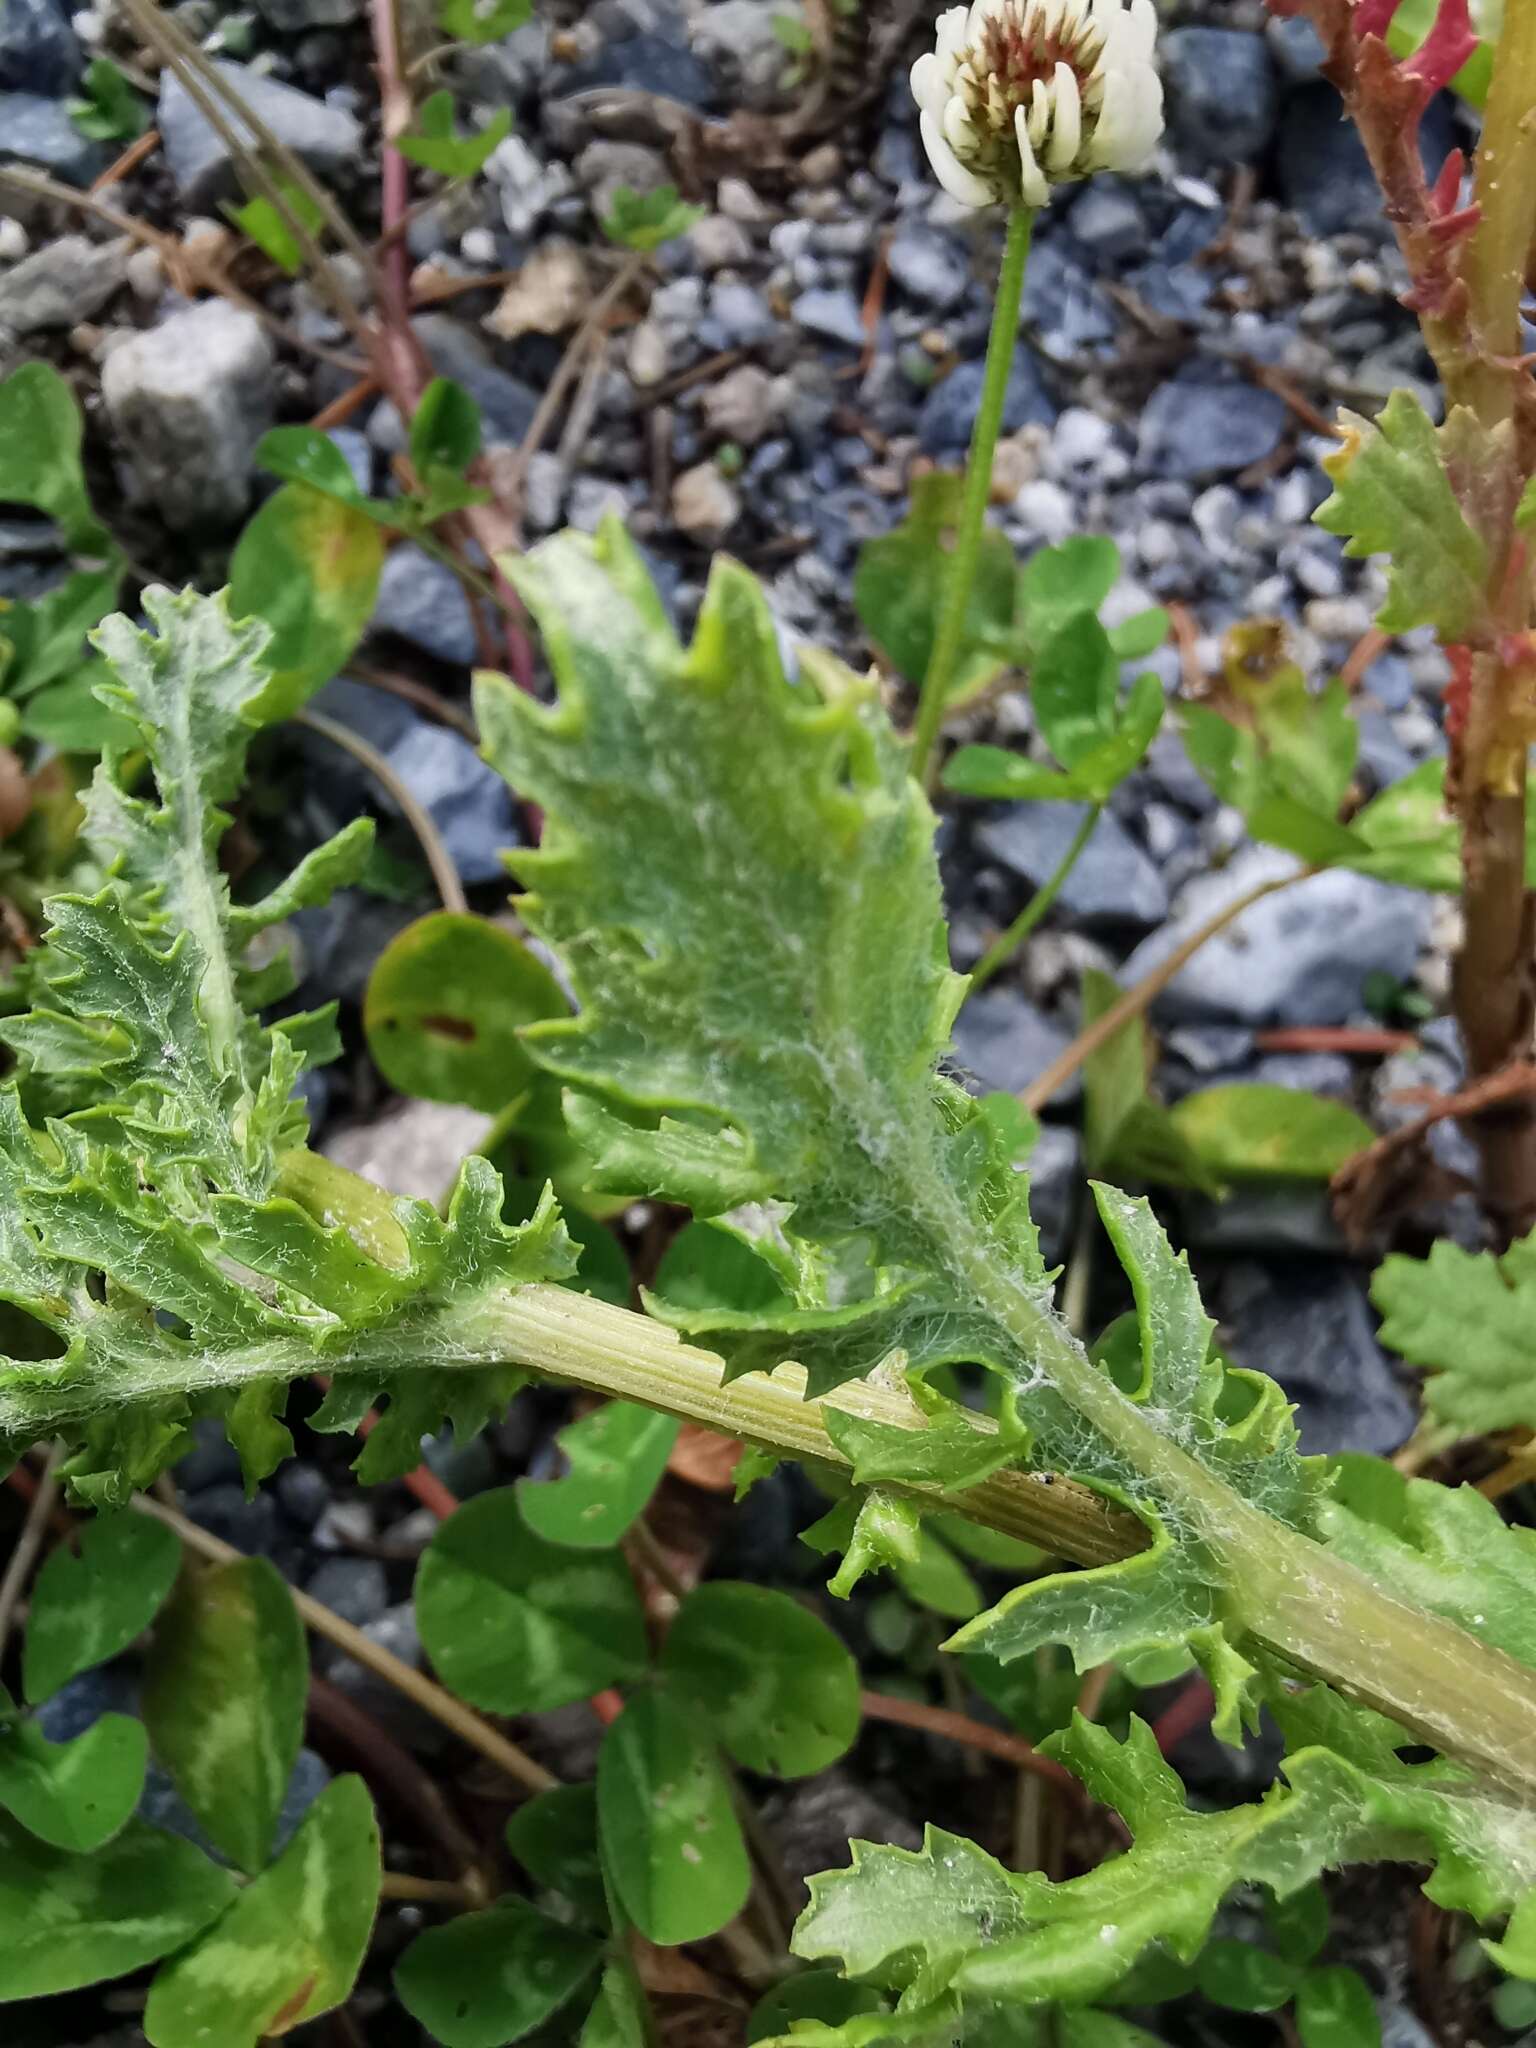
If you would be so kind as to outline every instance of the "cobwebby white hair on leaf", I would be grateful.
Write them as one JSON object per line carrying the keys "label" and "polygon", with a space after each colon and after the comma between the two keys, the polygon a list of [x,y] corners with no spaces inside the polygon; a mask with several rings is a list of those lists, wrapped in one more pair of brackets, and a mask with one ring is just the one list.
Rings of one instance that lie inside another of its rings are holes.
{"label": "cobwebby white hair on leaf", "polygon": [[1163,130],[1163,93],[1153,54],[1157,23],[1154,0],[974,0],[974,5],[953,7],[939,18],[936,49],[919,58],[910,76],[924,143],[939,183],[956,199],[975,208],[1001,203],[1039,208],[1049,203],[1053,187],[1106,169],[1133,173],[1144,168]]}

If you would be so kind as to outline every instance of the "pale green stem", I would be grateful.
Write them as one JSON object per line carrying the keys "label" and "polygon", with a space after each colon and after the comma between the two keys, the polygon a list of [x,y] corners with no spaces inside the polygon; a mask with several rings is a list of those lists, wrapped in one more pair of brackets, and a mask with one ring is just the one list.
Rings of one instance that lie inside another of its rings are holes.
{"label": "pale green stem", "polygon": [[[1052,1311],[998,1268],[989,1246],[962,1229],[952,1246],[951,1271],[1017,1352],[1146,1480],[1159,1502],[1212,1554],[1212,1581],[1229,1627],[1297,1670],[1323,1679],[1536,1806],[1536,1677],[1518,1662],[1455,1625],[1405,1604],[1344,1560],[1240,1499],[1221,1478],[1174,1443],[1098,1369]],[[806,1399],[804,1372],[789,1365],[727,1381],[722,1360],[643,1316],[548,1284],[530,1284],[498,1294],[439,1337],[430,1354],[435,1365],[518,1364],[546,1377],[702,1423],[727,1436],[848,1471],[849,1461],[832,1443],[822,1414],[830,1406],[895,1427],[921,1428],[923,1420],[903,1388],[880,1375],[841,1387],[826,1401]],[[1147,1547],[1145,1527],[1087,1489],[1052,1474],[1004,1469],[955,1498],[930,1485],[902,1489],[1084,1564],[1105,1564]],[[187,1386],[233,1388],[313,1370],[311,1347],[267,1342],[188,1363]],[[330,1369],[370,1375],[399,1365],[398,1336],[364,1331]],[[118,1382],[120,1399],[175,1391],[159,1355]],[[30,1389],[13,1416],[0,1399],[0,1428],[43,1430],[44,1389]],[[80,1419],[83,1391],[60,1385],[49,1403],[60,1423]],[[158,1501],[145,1511],[167,1518]]]}
{"label": "pale green stem", "polygon": [[977,566],[990,490],[994,454],[1001,426],[1020,322],[1023,287],[1035,213],[1020,205],[1010,212],[1006,247],[997,288],[981,398],[972,434],[960,522],[943,596],[933,650],[922,684],[912,740],[911,772],[926,788],[932,782],[933,752],[953,683]]}
{"label": "pale green stem", "polygon": [[1004,933],[986,951],[971,972],[971,993],[983,988],[1013,956],[1048,912],[1074,868],[1102,814],[1103,803],[1091,804],[1057,868]]}
{"label": "pale green stem", "polygon": [[[1296,1669],[1322,1678],[1527,1800],[1536,1799],[1536,1679],[1513,1659],[1454,1625],[1403,1603],[1344,1560],[1246,1503],[1218,1477],[1169,1440],[1091,1361],[1059,1320],[1032,1292],[1013,1285],[981,1243],[953,1248],[973,1299],[1074,1408],[1119,1450],[1213,1551],[1230,1624]],[[534,1285],[504,1297],[491,1312],[506,1356],[549,1376],[705,1423],[726,1435],[845,1468],[819,1412],[827,1405],[899,1426],[922,1426],[908,1398],[879,1376],[841,1387],[825,1403],[804,1399],[804,1374],[792,1365],[726,1382],[720,1361],[638,1315],[552,1287]],[[949,1503],[966,1516],[1089,1563],[1145,1546],[1144,1531],[1071,1482],[1005,1469]]]}

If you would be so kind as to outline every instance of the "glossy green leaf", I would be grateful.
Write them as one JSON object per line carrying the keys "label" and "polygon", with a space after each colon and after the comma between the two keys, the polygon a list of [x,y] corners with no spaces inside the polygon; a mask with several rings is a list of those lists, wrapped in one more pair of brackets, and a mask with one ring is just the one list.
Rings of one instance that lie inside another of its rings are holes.
{"label": "glossy green leaf", "polygon": [[670,1243],[659,1264],[653,1291],[656,1300],[683,1310],[717,1308],[741,1312],[785,1306],[787,1298],[782,1277],[739,1231],[724,1222],[696,1222],[685,1225]]}
{"label": "glossy green leaf", "polygon": [[514,934],[492,921],[465,913],[439,911],[420,918],[400,932],[382,952],[370,977],[364,1005],[364,1027],[374,1059],[391,1085],[408,1096],[458,1103],[495,1115],[529,1085],[534,1070],[520,1038],[521,1027],[536,1020],[567,1015],[570,1007],[551,973]]}
{"label": "glossy green leaf", "polygon": [[1121,558],[1116,542],[1104,536],[1082,535],[1036,551],[1024,566],[1019,579],[1019,606],[1026,642],[1036,653],[1070,622],[1082,615],[1095,615],[1120,578]]}
{"label": "glossy green leaf", "polygon": [[208,1838],[242,1869],[253,1873],[265,1867],[302,1738],[309,1672],[305,1635],[287,1585],[268,1560],[251,1558],[218,1566],[188,1569],[158,1624],[145,1675],[143,1710],[154,1748]]}
{"label": "glossy green leaf", "polygon": [[1425,1260],[1394,1254],[1385,1260],[1372,1279],[1372,1299],[1382,1315],[1381,1341],[1426,1372],[1425,1403],[1432,1417],[1471,1436],[1510,1427],[1536,1427],[1536,1235],[1517,1240],[1505,1253],[1469,1253],[1446,1238],[1436,1242]]}
{"label": "glossy green leaf", "polygon": [[[1200,1153],[1172,1113],[1151,1098],[1148,1083],[1152,1055],[1146,1021],[1137,1015],[1128,1020],[1088,1056],[1083,1065],[1085,1096],[1084,1148],[1091,1171],[1115,1177],[1218,1191],[1222,1170]],[[1115,980],[1096,969],[1086,969],[1082,979],[1083,1024],[1086,1028],[1111,1008],[1122,992]]]}
{"label": "glossy green leaf", "polygon": [[1357,1972],[1342,1965],[1309,1971],[1296,1991],[1294,2015],[1296,2029],[1303,2048],[1381,2048],[1383,2026],[1369,1988]]}
{"label": "glossy green leaf", "polygon": [[[959,519],[963,480],[959,475],[936,473],[914,480],[907,517],[896,528],[867,542],[860,552],[853,580],[853,603],[866,634],[900,676],[920,684],[931,658],[938,614],[953,553],[953,534]],[[1016,577],[1013,551],[1002,533],[987,528],[982,535],[977,570],[955,668],[954,696],[964,698],[996,677],[1007,665],[1001,646],[1013,629]]]}
{"label": "glossy green leaf", "polygon": [[1124,663],[1143,659],[1165,644],[1170,630],[1169,614],[1161,607],[1151,607],[1129,617],[1109,629],[1109,638],[1116,657]]}
{"label": "glossy green leaf", "polygon": [[23,698],[81,666],[84,636],[114,604],[125,566],[119,548],[92,508],[82,467],[83,418],[68,383],[51,365],[39,361],[22,364],[0,383],[0,502],[34,508],[55,521],[75,568],[59,587],[37,599],[0,608],[0,668],[8,697]]}
{"label": "glossy green leaf", "polygon": [[792,1976],[759,1999],[748,2018],[746,2038],[748,2046],[789,2034],[795,2023],[813,2019],[833,2028],[860,2015],[881,2011],[880,1995],[868,1987],[849,1982],[832,1969],[809,1969]]}
{"label": "glossy green leaf", "polygon": [[291,425],[269,429],[258,442],[252,458],[259,469],[288,483],[306,486],[344,504],[363,510],[369,503],[341,449],[330,435],[311,426]]}
{"label": "glossy green leaf", "polygon": [[1207,1944],[1194,1964],[1194,1980],[1200,1992],[1214,2003],[1235,2011],[1260,2014],[1273,2011],[1290,2001],[1304,1973],[1297,1965],[1249,1942],[1222,1937]]}
{"label": "glossy green leaf", "polygon": [[1277,1952],[1290,1963],[1299,1964],[1310,1963],[1327,1941],[1330,1925],[1330,1913],[1327,1897],[1321,1884],[1317,1883],[1303,1888],[1282,1900],[1270,1899],[1265,1902],[1264,1914],[1266,1930]]}
{"label": "glossy green leaf", "polygon": [[383,560],[383,537],[368,514],[306,484],[284,485],[264,503],[243,530],[230,562],[230,603],[236,617],[261,619],[273,634],[267,655],[273,671],[258,706],[264,721],[290,715],[341,668],[354,651],[373,614]]}
{"label": "glossy green leaf", "polygon": [[597,1777],[600,1838],[605,1866],[624,1911],[647,1938],[666,1947],[705,1938],[727,1924],[742,1909],[750,1888],[750,1866],[727,1778],[717,1757],[706,1723],[670,1694],[647,1692],[632,1700],[604,1736]]}
{"label": "glossy green leaf", "polygon": [[512,129],[511,110],[499,108],[477,133],[467,137],[458,136],[455,123],[453,94],[445,89],[429,94],[417,109],[418,127],[397,137],[395,146],[409,161],[450,178],[467,178],[478,172]]}
{"label": "glossy green leaf", "polygon": [[1086,746],[1069,771],[1057,771],[993,745],[963,746],[946,762],[942,779],[945,787],[958,793],[997,799],[1104,802],[1141,762],[1161,726],[1166,702],[1160,679],[1151,674],[1140,677],[1117,707],[1114,726],[1107,736]]}
{"label": "glossy green leaf", "polygon": [[606,1549],[616,1544],[645,1509],[662,1476],[681,1427],[679,1420],[626,1402],[607,1402],[560,1431],[557,1441],[570,1469],[563,1477],[545,1481],[521,1480],[516,1488],[523,1520],[534,1533],[550,1543],[578,1549]]}
{"label": "glossy green leaf", "polygon": [[596,1970],[602,1958],[602,1945],[593,1937],[563,1925],[516,1898],[506,1898],[487,1911],[466,1914],[445,1925],[427,1928],[416,1937],[394,1968],[394,1985],[404,2007],[443,2048],[499,2048],[520,2040],[567,2004]]}
{"label": "glossy green leaf", "polygon": [[713,1581],[695,1588],[680,1607],[664,1642],[660,1669],[678,1697],[703,1714],[720,1742],[739,1764],[764,1775],[794,1779],[824,1769],[848,1750],[857,1735],[860,1717],[858,1668],[848,1650],[821,1620],[788,1595],[750,1584]]}
{"label": "glossy green leaf", "polygon": [[51,365],[38,361],[22,364],[0,383],[0,493],[6,503],[33,507],[55,521],[70,552],[106,558],[116,552],[109,535],[94,513],[86,487],[81,459],[84,420],[68,383]]}
{"label": "glossy green leaf", "polygon": [[86,1857],[45,1847],[14,1822],[0,1815],[0,1923],[6,1934],[0,1945],[0,2002],[51,1996],[128,1974],[184,1946],[223,1912],[237,1890],[233,1878],[187,1841],[132,1821],[105,1847]]}
{"label": "glossy green leaf", "polygon": [[103,678],[100,664],[86,660],[75,672],[26,696],[20,712],[19,727],[25,736],[45,744],[62,753],[97,754],[126,751],[135,740],[131,726],[105,708],[96,695],[96,686]]}
{"label": "glossy green leaf", "polygon": [[173,1532],[144,1514],[122,1511],[90,1518],[81,1524],[77,1550],[61,1544],[51,1552],[33,1584],[23,1659],[24,1693],[33,1704],[48,1698],[76,1675],[121,1653],[149,1626],[174,1584],[181,1560],[181,1547]]}
{"label": "glossy green leaf", "polygon": [[281,206],[265,195],[255,196],[238,207],[227,204],[223,207],[230,220],[290,278],[301,273],[307,260],[304,244],[293,223],[313,240],[324,225],[324,212],[310,194],[286,179],[277,183]]}
{"label": "glossy green leaf", "polygon": [[377,1908],[381,1875],[379,1834],[371,1799],[360,1777],[337,1778],[314,1802],[282,1856],[245,1888],[219,1922],[193,1945],[162,1966],[150,1988],[142,2025],[152,2048],[204,2048],[215,2039],[221,2048],[257,2048],[258,2042],[332,2010],[349,1996],[364,1958]]}
{"label": "glossy green leaf", "polygon": [[1091,611],[1082,611],[1067,619],[1043,643],[1030,671],[1030,699],[1038,726],[1053,755],[1070,771],[1114,737],[1119,694],[1119,665],[1105,631]]}
{"label": "glossy green leaf", "polygon": [[1290,1178],[1328,1180],[1350,1158],[1374,1142],[1374,1129],[1346,1105],[1274,1084],[1244,1083],[1203,1090],[1182,1099],[1169,1113],[1171,1123],[1199,1163],[1218,1179]]}
{"label": "glossy green leaf", "polygon": [[633,1965],[627,1957],[620,1957],[607,1966],[580,2035],[579,2048],[649,2048],[653,2030],[645,1994]]}
{"label": "glossy green leaf", "polygon": [[509,1487],[482,1494],[460,1507],[437,1531],[422,1558],[416,1580],[416,1609],[422,1640],[444,1684],[473,1705],[504,1714],[545,1711],[641,1675],[648,1661],[643,1622],[631,1575],[622,1557],[612,1551],[582,1551],[552,1544],[533,1533],[522,1518],[517,1491]]}
{"label": "glossy green leaf", "polygon": [[558,1786],[535,1795],[513,1811],[504,1829],[509,1850],[540,1885],[559,1893],[595,1925],[605,1928],[609,1917],[598,1843],[597,1800],[593,1783]]}
{"label": "glossy green leaf", "polygon": [[419,478],[425,479],[438,469],[463,472],[480,453],[482,434],[481,416],[478,404],[463,386],[448,378],[436,376],[426,387],[412,417],[409,440],[410,461]]}
{"label": "glossy green leaf", "polygon": [[664,184],[641,193],[622,185],[613,193],[608,214],[602,220],[603,231],[609,240],[634,251],[648,253],[691,231],[706,215],[708,209],[683,202],[675,185]]}
{"label": "glossy green leaf", "polygon": [[534,0],[443,0],[437,16],[443,32],[452,39],[477,44],[499,41],[527,23],[532,17]]}
{"label": "glossy green leaf", "polygon": [[[0,1803],[28,1832],[55,1849],[77,1852],[95,1851],[119,1833],[135,1810],[143,1788],[147,1758],[147,1740],[142,1722],[124,1715],[107,1713],[70,1742],[49,1742],[31,1721],[0,1719]],[[8,1705],[0,1689],[0,1710]]]}
{"label": "glossy green leaf", "polygon": [[82,75],[80,93],[65,103],[75,130],[89,139],[127,143],[139,137],[149,125],[146,105],[123,72],[109,58],[99,56],[92,59]]}
{"label": "glossy green leaf", "polygon": [[1393,392],[1374,424],[1346,411],[1343,415],[1344,447],[1322,460],[1334,492],[1314,516],[1322,528],[1345,539],[1347,556],[1388,555],[1391,561],[1387,601],[1378,617],[1382,631],[1395,634],[1431,624],[1447,643],[1465,642],[1476,635],[1486,614],[1488,558],[1484,541],[1468,522],[1448,479],[1438,431],[1415,396],[1402,388]]}

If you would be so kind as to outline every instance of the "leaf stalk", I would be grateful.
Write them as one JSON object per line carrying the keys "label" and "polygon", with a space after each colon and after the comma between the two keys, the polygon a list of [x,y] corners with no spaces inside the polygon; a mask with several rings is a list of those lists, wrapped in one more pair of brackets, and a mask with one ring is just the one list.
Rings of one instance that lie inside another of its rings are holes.
{"label": "leaf stalk", "polygon": [[921,688],[912,740],[911,771],[926,788],[932,784],[934,747],[952,687],[976,570],[989,497],[994,456],[1002,422],[1021,317],[1022,295],[1034,221],[1033,210],[1019,205],[1010,210],[1006,245],[997,288],[980,404],[973,427],[960,523],[943,599],[933,650]]}

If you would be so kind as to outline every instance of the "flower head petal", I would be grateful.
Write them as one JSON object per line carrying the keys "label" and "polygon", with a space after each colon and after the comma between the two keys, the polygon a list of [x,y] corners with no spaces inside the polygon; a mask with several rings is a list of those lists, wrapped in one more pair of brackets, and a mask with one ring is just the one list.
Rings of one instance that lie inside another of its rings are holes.
{"label": "flower head petal", "polygon": [[1144,167],[1163,130],[1162,88],[1153,57],[1157,19],[1155,0],[975,0],[946,9],[937,23],[935,47],[914,65],[910,84],[921,113],[924,142],[943,188],[968,205],[1048,203],[1053,185],[1084,178],[1100,167],[1131,171]]}

